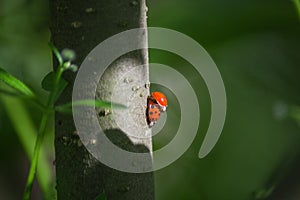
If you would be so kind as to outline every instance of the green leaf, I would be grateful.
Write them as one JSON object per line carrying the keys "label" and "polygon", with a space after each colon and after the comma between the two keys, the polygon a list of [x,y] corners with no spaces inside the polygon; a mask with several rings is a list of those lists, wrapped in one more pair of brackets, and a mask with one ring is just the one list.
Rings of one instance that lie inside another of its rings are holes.
{"label": "green leaf", "polygon": [[[53,90],[55,74],[53,71],[47,74],[42,81],[41,85],[44,90],[49,91]],[[59,97],[62,92],[68,84],[68,82],[61,78],[58,84],[57,88],[55,92],[55,100]]]}
{"label": "green leaf", "polygon": [[64,104],[56,107],[55,110],[59,112],[67,113],[71,113],[72,111],[72,106],[94,106],[100,108],[109,108],[115,107],[113,108],[123,109],[127,108],[127,107],[121,104],[119,104],[108,102],[97,100],[91,100],[87,99],[85,100],[80,100]]}
{"label": "green leaf", "polygon": [[300,107],[298,106],[291,106],[289,113],[290,117],[294,119],[295,121],[296,119],[296,121],[300,126]]}
{"label": "green leaf", "polygon": [[41,84],[43,89],[47,91],[51,91],[53,89],[54,81],[55,73],[52,71],[48,73],[43,79]]}
{"label": "green leaf", "polygon": [[62,66],[63,62],[62,56],[60,54],[56,47],[50,42],[49,41],[49,45],[58,61],[60,66]]}
{"label": "green leaf", "polygon": [[102,193],[98,195],[95,199],[96,200],[107,200],[105,193]]}
{"label": "green leaf", "polygon": [[2,89],[0,89],[0,93],[2,93],[9,96],[15,97],[19,97],[24,98],[29,97],[22,94],[14,92],[9,91]]}
{"label": "green leaf", "polygon": [[42,88],[47,91],[51,91],[53,87],[54,81],[54,74],[53,72],[49,72],[43,79],[41,83]]}
{"label": "green leaf", "polygon": [[35,105],[39,107],[39,108],[43,110],[45,108],[44,106],[37,98],[33,99],[30,97],[26,95],[14,92],[8,91],[9,90],[5,90],[1,88],[0,89],[0,93],[2,93],[6,95],[11,97],[15,97],[25,100],[30,100],[30,102],[35,103]]}
{"label": "green leaf", "polygon": [[292,0],[295,6],[299,19],[300,21],[300,0]]}
{"label": "green leaf", "polygon": [[[37,131],[34,123],[31,118],[30,113],[26,108],[22,101],[20,99],[2,95],[0,99],[1,104],[6,112],[7,116],[10,120],[12,124],[16,134],[27,155],[31,160],[33,156],[33,152],[36,138],[36,133]],[[51,188],[53,176],[47,155],[47,151],[45,147],[42,147],[39,158],[38,163],[37,174],[37,178],[39,182],[39,186],[40,186],[44,194],[47,194]],[[47,135],[54,134],[49,132],[48,132]]]}
{"label": "green leaf", "polygon": [[35,96],[34,94],[28,86],[27,86],[21,81],[10,74],[0,67],[0,80],[7,84],[9,86],[15,89],[22,94],[27,96],[31,98],[34,98]]}

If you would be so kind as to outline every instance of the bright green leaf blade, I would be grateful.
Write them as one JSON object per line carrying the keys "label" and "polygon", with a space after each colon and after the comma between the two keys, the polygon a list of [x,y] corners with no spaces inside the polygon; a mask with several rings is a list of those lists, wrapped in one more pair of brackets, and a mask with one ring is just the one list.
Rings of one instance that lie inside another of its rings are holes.
{"label": "bright green leaf blade", "polygon": [[84,100],[80,100],[72,102],[62,105],[56,107],[56,111],[66,113],[71,113],[72,111],[72,106],[94,106],[100,108],[112,108],[123,109],[127,108],[125,105],[108,102],[104,101],[96,100],[91,100],[88,99]]}
{"label": "bright green leaf blade", "polygon": [[[27,155],[31,160],[33,155],[33,151],[35,143],[36,137],[36,133],[37,131],[34,124],[30,118],[30,115],[23,104],[21,100],[7,96],[2,95],[0,98],[0,102],[3,103],[3,106],[8,116],[12,123],[18,137]],[[53,179],[52,180],[53,175],[49,164],[47,158],[46,153],[44,148],[42,147],[39,158],[37,172],[37,177],[42,190],[45,195],[50,191]]]}
{"label": "bright green leaf blade", "polygon": [[298,16],[299,20],[300,20],[300,0],[292,0],[295,6]]}
{"label": "bright green leaf blade", "polygon": [[9,86],[15,89],[22,94],[28,96],[28,97],[33,98],[35,97],[34,93],[21,81],[10,74],[0,67],[0,80],[2,81]]}
{"label": "bright green leaf blade", "polygon": [[63,64],[63,60],[62,57],[57,49],[53,44],[49,42],[49,45],[53,52],[59,63],[59,65],[62,65]]}

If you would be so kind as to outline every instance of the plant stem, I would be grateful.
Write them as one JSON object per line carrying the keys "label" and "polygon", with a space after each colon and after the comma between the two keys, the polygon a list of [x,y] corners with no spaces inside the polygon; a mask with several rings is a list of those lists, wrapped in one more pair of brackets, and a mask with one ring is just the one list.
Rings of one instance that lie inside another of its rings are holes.
{"label": "plant stem", "polygon": [[55,75],[54,84],[53,90],[50,92],[46,106],[42,116],[38,133],[35,145],[32,162],[31,163],[28,177],[23,198],[25,200],[29,200],[32,188],[33,182],[36,172],[37,166],[40,150],[46,130],[47,123],[49,116],[50,111],[53,110],[53,106],[55,102],[55,92],[56,94],[58,84],[64,69],[62,65],[60,65]]}
{"label": "plant stem", "polygon": [[298,15],[300,21],[300,0],[292,0],[296,8]]}
{"label": "plant stem", "polygon": [[57,89],[57,85],[58,85],[63,72],[63,69],[61,64],[58,68],[56,73],[55,74],[54,81],[54,85],[53,89],[50,94],[48,100],[47,105],[48,109],[49,107],[52,108],[52,106],[53,106],[55,102],[54,103],[55,99],[54,100],[58,87]]}
{"label": "plant stem", "polygon": [[[7,114],[7,116],[10,120],[21,143],[27,155],[30,159],[31,162],[33,158],[33,152],[36,140],[36,129],[34,124],[30,117],[29,113],[25,107],[22,100],[20,99],[5,95],[0,96],[0,101]],[[52,188],[52,184],[51,168],[49,165],[45,150],[42,145],[40,152],[40,155],[38,161],[39,168],[37,170],[36,174],[38,182],[42,191],[45,196],[48,195],[49,188]],[[16,115],[16,109],[19,112]],[[45,134],[49,133],[48,129]],[[22,123],[19,122],[22,121]]]}
{"label": "plant stem", "polygon": [[30,167],[29,174],[28,176],[23,199],[25,200],[29,200],[33,183],[34,177],[35,177],[38,160],[39,155],[41,146],[44,136],[48,119],[48,111],[46,110],[43,114],[40,125],[39,130],[36,141],[33,158]]}

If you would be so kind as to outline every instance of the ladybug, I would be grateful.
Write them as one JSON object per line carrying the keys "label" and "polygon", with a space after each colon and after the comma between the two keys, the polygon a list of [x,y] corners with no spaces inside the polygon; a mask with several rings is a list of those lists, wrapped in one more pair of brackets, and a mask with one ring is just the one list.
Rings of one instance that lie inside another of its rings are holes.
{"label": "ladybug", "polygon": [[167,107],[167,102],[168,104],[166,96],[163,93],[159,92],[153,92],[152,91],[151,96],[154,100],[159,105],[161,109],[159,109],[163,112],[165,112]]}
{"label": "ladybug", "polygon": [[165,112],[167,107],[167,100],[164,94],[160,92],[154,92],[150,94],[152,95],[148,97],[147,102],[147,112],[146,110],[147,116],[147,121],[149,126],[152,127],[158,120],[160,116],[161,112]]}

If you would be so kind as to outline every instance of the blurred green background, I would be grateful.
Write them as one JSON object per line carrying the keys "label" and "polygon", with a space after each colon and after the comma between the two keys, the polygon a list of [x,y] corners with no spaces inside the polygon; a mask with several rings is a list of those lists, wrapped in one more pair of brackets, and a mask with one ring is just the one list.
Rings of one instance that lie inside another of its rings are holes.
{"label": "blurred green background", "polygon": [[[300,150],[300,121],[296,121],[300,116],[297,106],[300,106],[299,80],[300,70],[300,22],[294,4],[289,0],[230,0],[226,1],[192,0],[164,0],[158,1],[148,0],[148,25],[173,29],[190,36],[203,46],[215,61],[223,78],[226,89],[228,103],[226,123],[219,141],[211,153],[203,159],[199,159],[197,155],[209,124],[210,114],[210,101],[208,91],[203,80],[195,71],[191,65],[181,58],[169,52],[150,50],[150,62],[162,63],[171,66],[185,76],[191,84],[197,95],[201,112],[201,120],[198,134],[192,145],[182,157],[168,167],[155,172],[155,188],[157,199],[162,200],[170,199],[207,200],[242,200],[265,199],[292,168]],[[0,66],[24,81],[41,96],[46,95],[39,87],[42,79],[52,68],[51,53],[47,43],[50,39],[48,2],[32,0],[1,0],[0,5]],[[29,163],[23,146],[33,147],[34,136],[21,134],[37,127],[41,114],[33,105],[13,98],[5,98],[1,93],[0,100],[0,129],[1,133],[0,146],[0,199],[21,199],[25,184]],[[153,85],[152,90],[162,90],[167,94],[169,101],[168,116],[166,124],[161,133],[154,137],[154,149],[160,148],[167,144],[174,136],[178,127],[180,112],[179,103],[171,91],[158,85]],[[42,168],[40,174],[42,186],[35,184],[33,199],[52,198],[53,184],[53,140],[51,127],[45,141],[44,164],[48,161],[49,165]],[[46,197],[42,197],[40,189],[46,193]]]}

